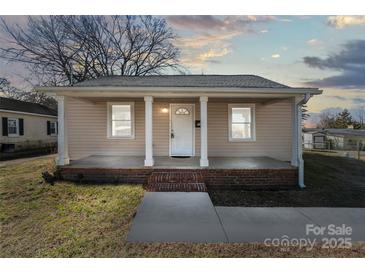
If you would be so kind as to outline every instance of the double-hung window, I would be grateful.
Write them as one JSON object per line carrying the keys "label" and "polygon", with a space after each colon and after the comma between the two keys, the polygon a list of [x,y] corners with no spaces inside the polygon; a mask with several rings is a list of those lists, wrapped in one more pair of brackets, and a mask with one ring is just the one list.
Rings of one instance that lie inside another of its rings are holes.
{"label": "double-hung window", "polygon": [[50,135],[54,136],[57,135],[57,123],[55,122],[50,122]]}
{"label": "double-hung window", "polygon": [[229,141],[255,141],[255,104],[228,104],[229,120]]}
{"label": "double-hung window", "polygon": [[108,102],[108,138],[134,138],[134,103],[116,102]]}
{"label": "double-hung window", "polygon": [[8,122],[7,120],[8,126],[8,136],[11,137],[15,137],[19,136],[19,119],[15,118],[8,118]]}

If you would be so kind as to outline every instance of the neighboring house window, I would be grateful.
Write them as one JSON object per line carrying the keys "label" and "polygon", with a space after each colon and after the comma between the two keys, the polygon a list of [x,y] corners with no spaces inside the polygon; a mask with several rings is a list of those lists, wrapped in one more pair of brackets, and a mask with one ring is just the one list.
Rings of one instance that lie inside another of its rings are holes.
{"label": "neighboring house window", "polygon": [[314,142],[317,143],[323,143],[324,141],[324,137],[322,136],[314,136]]}
{"label": "neighboring house window", "polygon": [[56,136],[58,133],[58,125],[56,121],[47,121],[47,135]]}
{"label": "neighboring house window", "polygon": [[127,103],[121,102],[123,103],[110,102],[108,105],[108,138],[134,138],[134,103]]}
{"label": "neighboring house window", "polygon": [[58,131],[57,133],[57,122],[51,122],[50,125],[50,135],[53,136],[57,135]]}
{"label": "neighboring house window", "polygon": [[57,134],[56,127],[56,122],[51,122],[50,125],[50,131],[51,135],[56,135]]}
{"label": "neighboring house window", "polygon": [[2,117],[2,136],[14,137],[23,136],[24,134],[24,119],[22,118],[14,118]]}
{"label": "neighboring house window", "polygon": [[255,104],[228,104],[229,120],[229,141],[255,141]]}
{"label": "neighboring house window", "polygon": [[15,137],[19,136],[19,119],[15,118],[8,118],[8,136],[11,137]]}

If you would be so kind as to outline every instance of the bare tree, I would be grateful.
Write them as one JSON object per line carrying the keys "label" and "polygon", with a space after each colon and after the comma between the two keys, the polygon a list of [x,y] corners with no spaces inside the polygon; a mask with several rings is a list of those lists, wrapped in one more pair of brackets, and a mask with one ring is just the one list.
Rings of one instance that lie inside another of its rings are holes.
{"label": "bare tree", "polygon": [[28,17],[28,23],[25,28],[18,25],[9,26],[2,17],[0,24],[4,32],[8,34],[10,41],[9,45],[0,49],[0,56],[8,60],[28,64],[34,73],[44,76],[43,83],[58,85],[69,85],[89,79],[110,75],[142,75],[161,74],[167,69],[178,69],[179,50],[172,44],[176,37],[164,19],[150,16],[43,16],[39,17]]}
{"label": "bare tree", "polygon": [[317,124],[317,128],[333,128],[335,123],[335,118],[331,113],[327,112],[322,112],[319,117],[319,122]]}

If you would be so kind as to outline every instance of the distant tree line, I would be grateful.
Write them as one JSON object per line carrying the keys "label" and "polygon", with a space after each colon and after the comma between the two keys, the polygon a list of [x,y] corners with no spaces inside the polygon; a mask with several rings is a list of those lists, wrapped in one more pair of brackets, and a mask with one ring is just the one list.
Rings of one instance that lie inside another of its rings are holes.
{"label": "distant tree line", "polygon": [[332,114],[328,112],[321,113],[319,123],[318,121],[317,128],[347,128],[351,126],[355,129],[365,129],[365,111],[364,107],[362,107],[357,110],[357,118],[353,118],[350,112],[346,109],[342,111],[335,114]]}
{"label": "distant tree line", "polygon": [[44,93],[28,91],[22,91],[18,89],[11,85],[11,83],[5,78],[0,77],[0,93],[2,93],[7,97],[23,101],[37,103],[47,106],[54,109],[57,107],[57,103],[55,99],[51,97],[45,95]]}

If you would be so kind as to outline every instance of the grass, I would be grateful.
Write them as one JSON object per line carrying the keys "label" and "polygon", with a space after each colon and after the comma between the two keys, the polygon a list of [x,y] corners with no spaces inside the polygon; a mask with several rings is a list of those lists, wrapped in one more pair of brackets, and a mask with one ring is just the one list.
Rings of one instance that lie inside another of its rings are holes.
{"label": "grass", "polygon": [[305,166],[305,180],[306,188],[303,190],[298,189],[294,190],[272,191],[210,191],[209,193],[215,205],[224,206],[246,206],[257,207],[261,206],[296,207],[365,207],[365,161],[361,161],[342,157],[334,156],[333,154],[309,152],[304,154]]}
{"label": "grass", "polygon": [[49,158],[35,159],[0,168],[0,257],[7,257],[314,257],[365,257],[365,245],[355,245],[350,249],[325,249],[318,247],[311,251],[295,248],[284,250],[274,247],[266,247],[262,244],[218,244],[158,243],[134,244],[125,242],[127,234],[138,205],[144,193],[141,185],[115,185],[111,184],[91,185],[83,185],[66,182],[56,182],[55,186],[41,182],[41,171],[54,169],[54,160]]}

